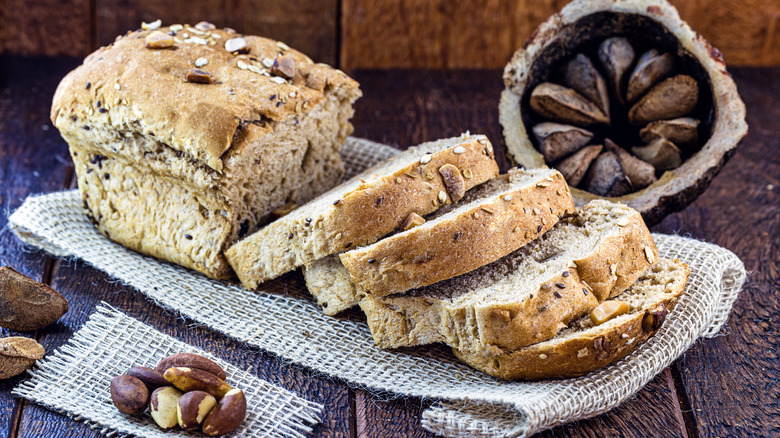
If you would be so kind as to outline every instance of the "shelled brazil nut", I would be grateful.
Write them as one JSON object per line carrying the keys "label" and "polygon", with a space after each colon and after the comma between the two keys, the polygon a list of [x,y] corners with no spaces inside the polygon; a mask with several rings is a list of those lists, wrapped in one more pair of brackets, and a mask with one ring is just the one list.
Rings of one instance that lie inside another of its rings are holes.
{"label": "shelled brazil nut", "polygon": [[[686,74],[675,74],[680,62],[674,55],[651,48],[638,57],[632,43],[625,37],[609,37],[599,45],[594,60],[583,53],[578,53],[559,66],[560,73],[555,77],[562,85],[544,81],[531,91],[530,104],[533,111],[547,121],[540,122],[532,129],[545,160],[562,172],[570,185],[579,187],[600,196],[620,196],[646,187],[656,181],[656,174],[662,171],[674,169],[682,163],[683,152],[679,146],[684,143],[689,153],[697,151],[699,119],[687,117],[695,111],[699,98],[699,88],[696,80]],[[641,131],[646,144],[630,148],[632,154],[650,166],[636,166],[624,165],[617,155],[620,149],[609,137],[623,138],[628,143],[640,138]],[[574,167],[567,158],[594,141],[612,144],[598,154],[573,158],[580,164]],[[587,178],[578,177],[582,173],[587,173]]]}
{"label": "shelled brazil nut", "polygon": [[745,109],[719,52],[681,20],[675,8],[664,0],[574,0],[536,29],[523,48],[516,52],[504,71],[505,89],[500,97],[499,116],[510,161],[527,168],[549,166],[557,168],[567,178],[577,205],[602,197],[614,198],[641,212],[649,226],[667,214],[681,209],[703,192],[746,133]]}
{"label": "shelled brazil nut", "polygon": [[155,369],[141,366],[130,367],[125,374],[115,377],[111,382],[111,398],[117,408],[126,415],[141,416],[149,406],[151,417],[160,428],[167,430],[180,428],[186,431],[194,431],[199,429],[208,436],[221,436],[231,433],[239,427],[246,414],[246,397],[240,389],[234,388],[225,381],[226,373],[218,364],[200,355],[189,353],[178,353],[164,358]]}

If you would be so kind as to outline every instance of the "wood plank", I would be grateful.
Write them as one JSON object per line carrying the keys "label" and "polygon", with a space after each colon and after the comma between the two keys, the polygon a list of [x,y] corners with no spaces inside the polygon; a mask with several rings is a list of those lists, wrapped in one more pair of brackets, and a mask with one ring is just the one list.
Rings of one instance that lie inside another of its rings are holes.
{"label": "wood plank", "polygon": [[[341,67],[348,71],[356,69],[419,68],[451,69],[456,68],[502,68],[538,25],[565,5],[568,0],[478,0],[469,2],[396,0],[343,0]],[[671,0],[679,7],[681,16],[722,51],[730,65],[779,65],[780,59],[780,3],[757,0]]]}
{"label": "wood plank", "polygon": [[300,0],[280,2],[269,0],[174,0],[163,2],[151,0],[96,0],[97,41],[99,45],[109,44],[119,35],[140,27],[142,21],[150,22],[160,18],[164,25],[179,23],[195,24],[202,20],[213,22],[216,26],[231,27],[242,33],[260,35],[284,41],[292,47],[302,51],[318,62],[333,64],[337,61],[337,18],[338,0]]}
{"label": "wood plank", "polygon": [[421,428],[422,412],[434,402],[424,401],[418,398],[388,397],[377,396],[362,390],[356,390],[356,398],[357,438],[387,437],[424,438],[432,438],[437,436]]}
{"label": "wood plank", "polygon": [[[363,85],[364,97],[357,102],[354,123],[356,129],[354,135],[403,147],[434,139],[456,135],[467,129],[474,133],[483,133],[489,137],[497,151],[496,156],[503,159],[503,149],[500,126],[497,119],[498,98],[503,85],[498,71],[356,71],[353,76]],[[685,436],[685,428],[670,375],[668,370],[657,377],[633,398],[617,409],[592,419],[554,429],[543,436],[619,436]],[[416,399],[406,399],[383,401],[363,391],[356,391],[357,436],[431,436],[419,428],[422,409],[427,406]]]}
{"label": "wood plank", "polygon": [[729,321],[722,331],[723,335],[696,343],[676,365],[695,419],[695,425],[701,436],[771,436],[780,434],[780,405],[776,402],[780,396],[777,379],[780,374],[778,355],[780,340],[777,335],[777,316],[780,312],[780,301],[777,295],[780,273],[778,250],[780,246],[780,197],[778,191],[780,184],[780,131],[776,122],[780,116],[777,100],[780,95],[780,71],[776,69],[734,69],[733,76],[746,103],[750,132],[708,190],[684,211],[668,217],[656,227],[657,231],[685,234],[721,245],[733,251],[741,258],[750,274]]}
{"label": "wood plank", "polygon": [[74,56],[81,57],[89,53],[93,44],[92,36],[90,0],[6,0],[0,3],[0,54],[44,55],[49,56]]}
{"label": "wood plank", "polygon": [[[0,204],[4,213],[0,216],[0,265],[8,265],[41,282],[51,259],[43,252],[26,250],[19,240],[6,228],[7,220],[6,212],[14,211],[29,194],[59,190],[69,177],[71,167],[67,149],[62,147],[62,141],[48,119],[48,110],[53,92],[61,76],[73,66],[73,61],[55,62],[37,60],[18,63],[15,58],[0,57],[0,63],[4,68],[0,69]],[[0,436],[12,436],[21,411],[20,399],[10,394],[11,389],[23,379],[24,375],[0,381]],[[35,332],[20,333],[0,328],[0,337],[11,336],[35,337]]]}
{"label": "wood plank", "polygon": [[[303,397],[324,404],[323,422],[315,427],[312,436],[333,437],[349,437],[353,420],[350,408],[350,391],[346,386],[325,376],[319,376],[298,366],[285,364],[276,356],[246,346],[237,341],[214,332],[155,305],[142,294],[130,287],[120,285],[103,273],[79,261],[57,263],[51,285],[70,301],[70,310],[55,327],[45,329],[40,342],[51,350],[64,344],[80,328],[99,302],[103,301],[133,317],[159,330],[180,340],[204,349],[264,379],[294,392]],[[19,429],[19,437],[43,436],[66,437],[98,437],[102,435],[79,422],[75,422],[63,416],[31,403],[24,410]],[[301,276],[286,276],[285,282],[302,282]]]}

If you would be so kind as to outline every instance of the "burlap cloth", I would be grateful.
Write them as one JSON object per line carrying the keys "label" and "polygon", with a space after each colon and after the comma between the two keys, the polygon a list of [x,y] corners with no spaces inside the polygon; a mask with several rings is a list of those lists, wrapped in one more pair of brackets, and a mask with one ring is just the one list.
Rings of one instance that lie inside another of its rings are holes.
{"label": "burlap cloth", "polygon": [[[287,277],[264,285],[264,291],[250,292],[234,284],[212,280],[192,271],[137,254],[106,239],[92,225],[83,213],[79,194],[74,190],[29,198],[9,219],[10,227],[22,240],[60,256],[75,256],[138,289],[164,308],[174,310],[189,318],[246,343],[274,353],[288,360],[360,387],[402,395],[432,398],[440,401],[424,412],[422,423],[427,430],[447,436],[521,437],[574,420],[590,417],[610,410],[630,397],[701,337],[715,336],[725,322],[747,274],[742,263],[732,252],[717,246],[682,237],[654,234],[661,256],[680,259],[690,266],[691,274],[686,294],[657,335],[624,360],[581,378],[538,382],[504,382],[474,370],[456,360],[450,351],[440,346],[388,351],[375,347],[365,322],[346,318],[335,318],[324,315],[313,301],[295,297],[301,287],[299,279]],[[394,155],[394,149],[365,140],[349,139],[342,152],[350,175],[376,161]],[[47,389],[40,389],[37,398],[46,394]]]}
{"label": "burlap cloth", "polygon": [[145,366],[154,368],[161,359],[175,353],[186,352],[201,354],[217,362],[226,372],[226,381],[244,392],[247,399],[247,417],[233,436],[258,438],[263,437],[305,437],[315,423],[319,423],[323,406],[300,398],[295,394],[256,377],[199,349],[172,338],[112,308],[101,302],[82,328],[75,333],[67,344],[37,363],[29,378],[16,387],[13,392],[37,403],[80,420],[108,435],[133,436],[156,438],[176,436],[190,437],[194,434],[178,431],[165,431],[159,428],[148,415],[136,418],[121,414],[111,402],[109,385],[112,378],[123,373],[132,366]]}

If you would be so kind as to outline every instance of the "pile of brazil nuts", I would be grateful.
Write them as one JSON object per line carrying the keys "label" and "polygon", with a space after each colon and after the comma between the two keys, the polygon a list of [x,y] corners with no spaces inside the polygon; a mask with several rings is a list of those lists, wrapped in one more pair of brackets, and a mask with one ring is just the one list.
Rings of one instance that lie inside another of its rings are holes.
{"label": "pile of brazil nuts", "polygon": [[226,374],[220,366],[205,357],[190,353],[177,353],[162,360],[155,369],[144,367],[131,367],[125,374],[112,378],[110,388],[112,401],[119,411],[132,416],[141,416],[149,406],[152,418],[159,427],[168,430],[178,427],[186,431],[200,430],[208,436],[223,436],[236,430],[242,422],[246,413],[246,398],[241,390],[233,388],[225,382]]}
{"label": "pile of brazil nuts", "polygon": [[656,181],[661,172],[679,167],[685,159],[697,151],[701,143],[700,120],[692,117],[699,103],[699,84],[692,76],[679,72],[680,61],[674,54],[650,48],[638,53],[627,38],[615,36],[604,40],[593,54],[578,53],[554,68],[557,82],[543,82],[534,88],[530,97],[530,107],[543,121],[534,125],[532,130],[545,161],[560,171],[570,185],[600,196],[621,196],[644,188]]}

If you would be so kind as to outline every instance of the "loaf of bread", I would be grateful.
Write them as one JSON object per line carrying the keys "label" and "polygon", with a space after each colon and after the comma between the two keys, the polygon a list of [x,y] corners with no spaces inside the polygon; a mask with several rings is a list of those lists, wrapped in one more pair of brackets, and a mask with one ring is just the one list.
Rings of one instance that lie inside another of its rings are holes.
{"label": "loaf of bread", "polygon": [[132,249],[200,271],[213,278],[227,278],[232,275],[223,250],[264,223],[273,209],[290,201],[301,204],[338,183],[344,171],[338,150],[351,130],[352,104],[361,94],[357,83],[340,71],[312,60],[281,42],[255,36],[241,35],[230,29],[217,29],[209,23],[133,31],[88,56],[82,65],[64,77],[54,96],[51,118],[70,148],[86,210],[101,232],[113,240]]}
{"label": "loaf of bread", "polygon": [[495,262],[458,277],[404,293],[378,298],[365,298],[358,303],[366,315],[375,342],[381,347],[388,348],[443,342],[464,353],[497,355],[551,338],[570,322],[589,312],[601,302],[624,291],[650,266],[658,259],[656,246],[639,213],[623,205],[601,200],[588,203],[571,217],[563,219],[538,239]]}
{"label": "loaf of bread", "polygon": [[400,228],[411,213],[423,216],[459,199],[471,188],[495,177],[499,173],[492,145],[484,135],[465,135],[427,143],[411,148],[365,171],[307,204],[300,207],[232,246],[225,254],[245,288],[254,289],[261,283],[303,265],[339,252],[368,244]]}
{"label": "loaf of bread", "polygon": [[[468,191],[459,202],[441,208],[427,216],[424,223],[381,240],[373,244],[340,254],[340,260],[325,259],[306,265],[304,272],[308,290],[317,298],[325,313],[331,315],[357,304],[359,296],[379,297],[424,286],[460,275],[492,262],[525,245],[551,228],[564,215],[575,211],[568,187],[559,172],[548,169],[539,169],[527,172],[513,168],[509,172]],[[337,267],[343,263],[348,273]]]}
{"label": "loaf of bread", "polygon": [[509,380],[575,377],[600,369],[627,356],[661,328],[668,312],[672,310],[683,293],[690,271],[686,265],[678,260],[661,259],[644,273],[629,289],[610,300],[628,303],[628,312],[595,326],[589,314],[573,322],[551,339],[513,351],[495,355],[489,355],[453,350],[458,358],[473,367],[495,377]]}

